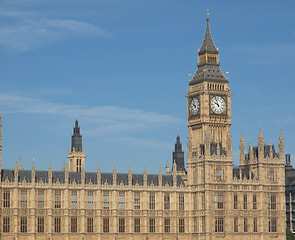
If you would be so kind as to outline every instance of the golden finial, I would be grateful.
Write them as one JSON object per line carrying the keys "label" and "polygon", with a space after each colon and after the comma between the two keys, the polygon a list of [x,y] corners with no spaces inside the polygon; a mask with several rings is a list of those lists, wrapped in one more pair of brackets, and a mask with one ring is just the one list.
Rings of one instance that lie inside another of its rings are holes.
{"label": "golden finial", "polygon": [[189,78],[189,81],[191,81],[191,74],[188,74]]}
{"label": "golden finial", "polygon": [[209,15],[210,17],[209,9],[207,9],[207,15],[206,13],[207,17],[207,21],[209,21]]}

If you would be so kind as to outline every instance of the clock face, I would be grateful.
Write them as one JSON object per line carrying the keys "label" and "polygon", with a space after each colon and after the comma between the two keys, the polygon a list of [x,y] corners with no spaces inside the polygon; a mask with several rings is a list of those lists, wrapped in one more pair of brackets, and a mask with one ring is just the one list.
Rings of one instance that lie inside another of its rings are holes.
{"label": "clock face", "polygon": [[190,105],[190,109],[192,114],[195,115],[199,112],[199,102],[197,97],[196,97],[194,98],[193,98]]}
{"label": "clock face", "polygon": [[224,100],[223,98],[219,96],[216,96],[212,98],[211,103],[211,108],[214,113],[219,114],[223,113],[226,109],[226,105]]}

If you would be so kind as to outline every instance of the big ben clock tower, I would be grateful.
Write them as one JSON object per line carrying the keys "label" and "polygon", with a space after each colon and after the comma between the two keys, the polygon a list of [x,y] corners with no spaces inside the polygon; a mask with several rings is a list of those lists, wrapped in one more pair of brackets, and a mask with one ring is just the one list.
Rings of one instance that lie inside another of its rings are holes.
{"label": "big ben clock tower", "polygon": [[207,13],[207,26],[205,36],[201,48],[198,52],[198,68],[195,74],[189,83],[189,88],[187,94],[187,106],[188,126],[191,137],[192,145],[193,147],[204,143],[205,139],[205,136],[210,137],[210,142],[221,143],[222,147],[226,146],[227,137],[230,133],[231,119],[231,93],[228,84],[228,79],[226,79],[220,68],[219,56],[219,52],[214,43],[211,34],[209,23],[209,13]]}

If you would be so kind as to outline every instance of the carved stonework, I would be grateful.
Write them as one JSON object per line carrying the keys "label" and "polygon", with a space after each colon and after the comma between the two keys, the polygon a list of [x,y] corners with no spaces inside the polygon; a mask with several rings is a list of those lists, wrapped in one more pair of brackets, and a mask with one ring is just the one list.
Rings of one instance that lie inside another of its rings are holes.
{"label": "carved stonework", "polygon": [[59,209],[55,209],[54,211],[54,215],[57,215],[58,216],[62,214],[62,211]]}
{"label": "carved stonework", "polygon": [[94,215],[94,210],[86,210],[86,214],[90,216]]}

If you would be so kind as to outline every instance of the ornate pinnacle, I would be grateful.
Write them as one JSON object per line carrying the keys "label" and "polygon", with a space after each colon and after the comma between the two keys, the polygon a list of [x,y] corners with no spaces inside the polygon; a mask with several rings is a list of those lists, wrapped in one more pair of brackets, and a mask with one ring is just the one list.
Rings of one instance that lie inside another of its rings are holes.
{"label": "ornate pinnacle", "polygon": [[114,164],[113,174],[116,174],[117,173],[115,163]]}
{"label": "ornate pinnacle", "polygon": [[244,139],[243,132],[241,132],[240,143],[244,143]]}
{"label": "ornate pinnacle", "polygon": [[128,174],[132,174],[131,165],[129,165],[129,167]]}
{"label": "ornate pinnacle", "polygon": [[280,141],[283,141],[283,138],[282,129],[280,129],[280,133],[279,138]]}
{"label": "ornate pinnacle", "polygon": [[161,165],[159,168],[159,172],[157,173],[162,174]]}

